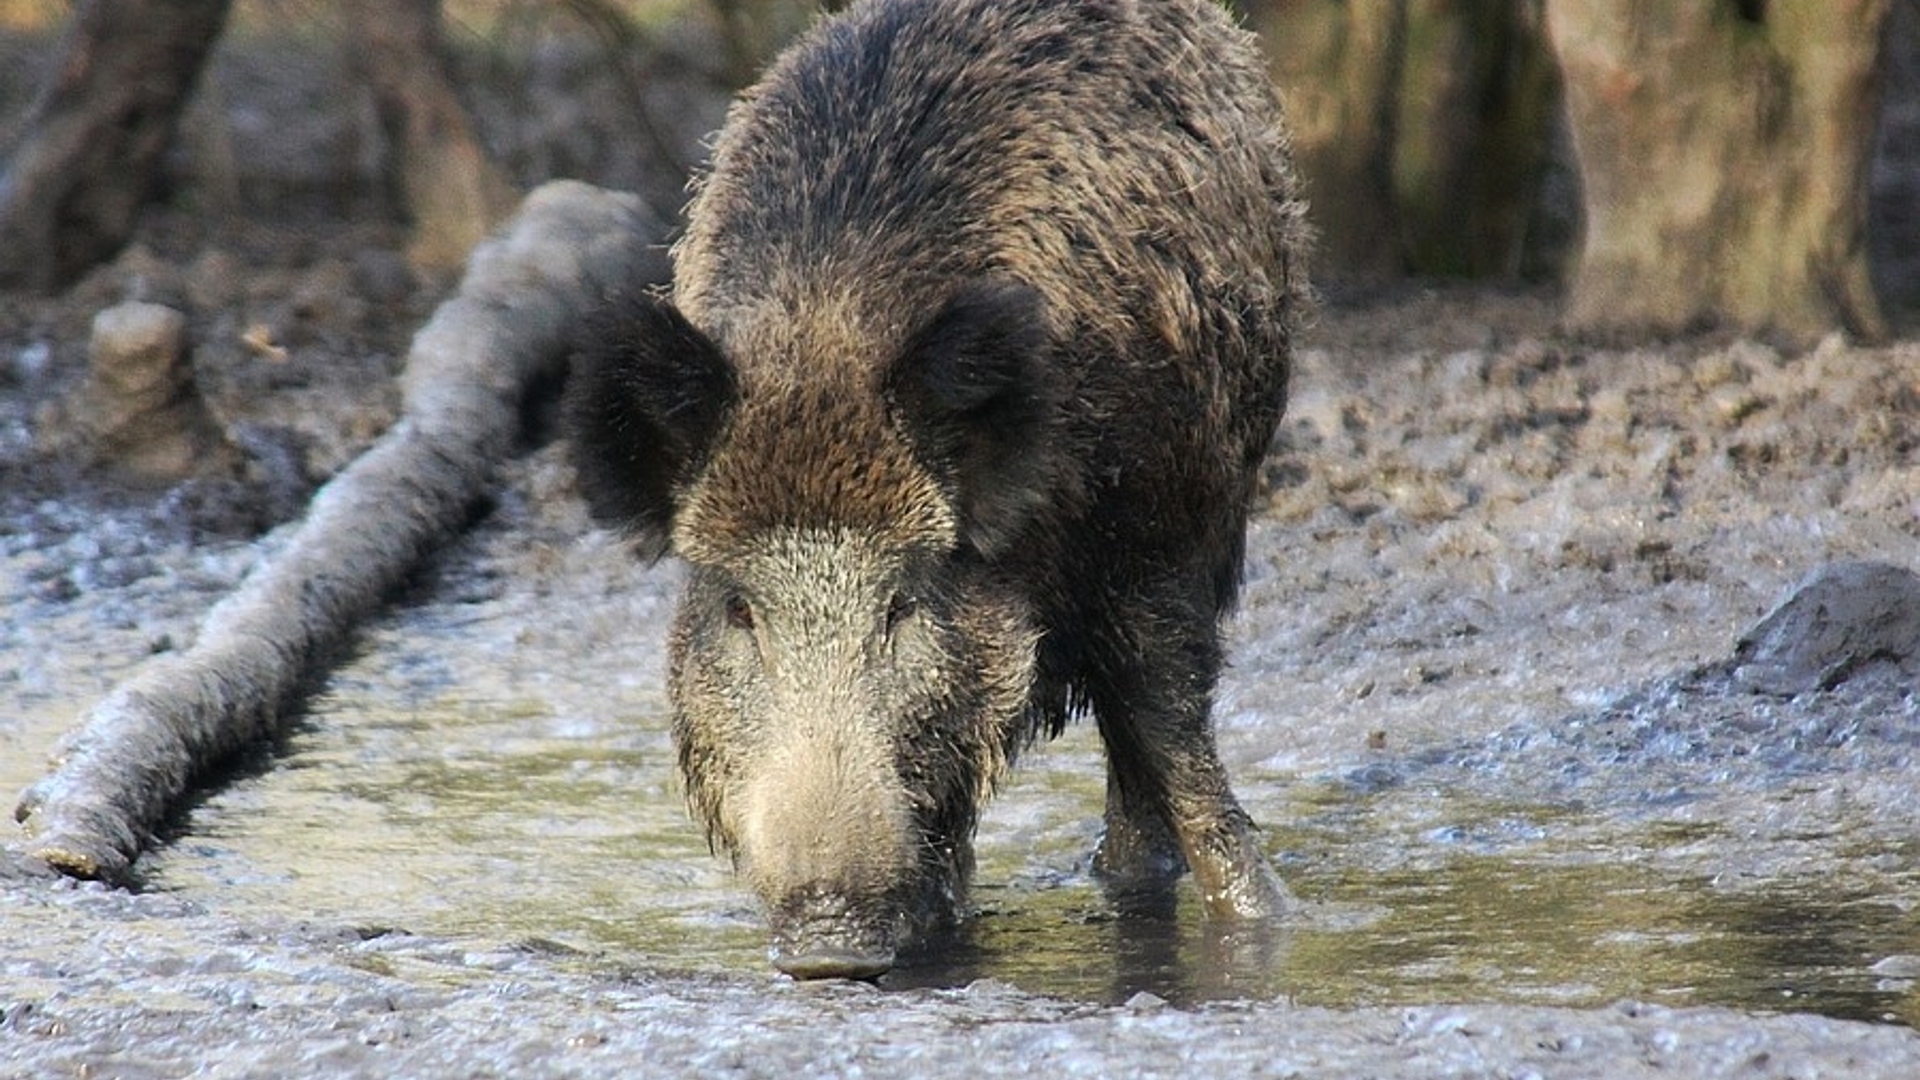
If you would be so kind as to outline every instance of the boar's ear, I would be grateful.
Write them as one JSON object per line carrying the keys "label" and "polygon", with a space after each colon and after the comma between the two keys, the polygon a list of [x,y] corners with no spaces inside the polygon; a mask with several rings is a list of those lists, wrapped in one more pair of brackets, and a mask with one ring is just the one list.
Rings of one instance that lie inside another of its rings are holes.
{"label": "boar's ear", "polygon": [[910,338],[885,375],[885,391],[917,448],[956,496],[962,542],[989,556],[1010,541],[1054,493],[1059,474],[1058,404],[1062,395],[1050,356],[1050,342],[1042,296],[1025,283],[989,279],[964,286]]}
{"label": "boar's ear", "polygon": [[655,559],[666,551],[678,496],[704,462],[720,423],[738,394],[733,367],[718,347],[669,303],[646,295],[614,300],[591,317],[574,359],[564,401],[565,424],[581,486],[595,520],[629,532],[640,555]]}

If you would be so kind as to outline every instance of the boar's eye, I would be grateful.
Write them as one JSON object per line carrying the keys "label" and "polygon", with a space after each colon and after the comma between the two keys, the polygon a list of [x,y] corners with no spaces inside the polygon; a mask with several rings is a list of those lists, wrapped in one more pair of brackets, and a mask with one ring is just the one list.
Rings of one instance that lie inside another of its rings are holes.
{"label": "boar's eye", "polygon": [[894,593],[886,613],[886,632],[890,637],[903,622],[911,618],[918,610],[918,599],[905,593]]}
{"label": "boar's eye", "polygon": [[750,602],[743,596],[736,592],[727,596],[725,603],[725,615],[728,625],[733,628],[743,630],[752,630],[755,625],[755,616]]}

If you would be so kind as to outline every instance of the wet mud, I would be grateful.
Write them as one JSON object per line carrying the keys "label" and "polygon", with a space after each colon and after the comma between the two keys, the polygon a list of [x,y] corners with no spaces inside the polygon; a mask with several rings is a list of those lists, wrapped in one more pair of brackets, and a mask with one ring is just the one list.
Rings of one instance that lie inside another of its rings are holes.
{"label": "wet mud", "polygon": [[[678,570],[644,566],[588,525],[558,448],[531,440],[477,524],[410,581],[316,687],[288,737],[244,761],[175,819],[127,892],[46,876],[12,850],[0,869],[0,1075],[613,1075],[640,1059],[669,1074],[1017,1068],[1061,1075],[1300,1075],[1911,1076],[1920,1066],[1920,704],[1904,578],[1892,570],[1816,572],[1847,563],[1920,565],[1920,353],[1910,342],[1866,350],[1835,339],[1805,353],[1710,337],[1624,350],[1561,338],[1546,297],[1413,292],[1330,308],[1312,334],[1249,543],[1248,583],[1217,708],[1223,754],[1303,915],[1271,934],[1209,930],[1184,892],[1172,912],[1115,910],[1088,876],[1104,783],[1088,725],[1029,753],[982,823],[974,916],[964,932],[874,985],[798,986],[770,973],[760,916],[684,815],[667,737],[662,643]],[[15,332],[0,495],[0,790],[30,785],[68,723],[146,658],[190,645],[204,612],[285,536],[183,525],[166,492],[139,497],[78,475],[49,484],[26,432],[33,400],[76,378],[58,359],[30,376],[37,338]],[[226,424],[277,411],[303,445],[354,448],[376,435],[360,404],[385,398],[360,372],[314,366],[284,392],[227,399]]]}
{"label": "wet mud", "polygon": [[[678,570],[640,565],[588,523],[541,414],[475,525],[412,578],[314,685],[287,736],[242,760],[180,812],[127,891],[67,880],[26,861],[19,833],[0,834],[0,1077],[874,1075],[1879,1078],[1920,1076],[1920,686],[1901,641],[1905,601],[1877,616],[1781,605],[1822,568],[1863,561],[1920,571],[1920,342],[1864,348],[1837,337],[1806,350],[1711,335],[1630,347],[1560,335],[1550,295],[1420,289],[1332,299],[1301,354],[1287,420],[1269,458],[1216,714],[1224,758],[1302,915],[1270,935],[1209,931],[1184,891],[1173,911],[1115,911],[1088,876],[1104,790],[1097,740],[1085,724],[1028,754],[982,822],[973,915],[964,932],[874,984],[799,985],[771,974],[760,916],[684,815],[666,731],[662,643]],[[243,190],[196,187],[194,155],[131,249],[62,297],[0,304],[0,806],[39,778],[66,728],[146,660],[191,646],[207,610],[286,540],[285,523],[398,415],[400,356],[450,287],[412,272],[361,141],[365,122],[321,49],[226,52],[201,136],[226,131]],[[526,184],[564,173],[643,193],[669,212],[725,102],[697,43],[647,88],[672,149],[633,132],[631,99],[590,71],[594,51],[554,43],[476,100],[491,143]],[[85,385],[92,319],[134,300],[181,310],[194,386],[245,469],[140,487],[48,446],[47,421]],[[1892,93],[1876,175],[1876,264],[1909,332],[1915,279],[1904,214],[1914,110]],[[4,66],[5,97],[24,101],[34,61]],[[1868,597],[1903,596],[1898,577],[1869,582]]]}

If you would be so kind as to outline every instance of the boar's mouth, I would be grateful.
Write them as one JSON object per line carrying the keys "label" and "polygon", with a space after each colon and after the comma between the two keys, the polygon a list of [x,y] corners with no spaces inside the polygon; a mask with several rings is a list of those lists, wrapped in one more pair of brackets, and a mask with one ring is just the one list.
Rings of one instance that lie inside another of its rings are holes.
{"label": "boar's mouth", "polygon": [[899,916],[892,903],[868,901],[825,890],[807,889],[788,896],[771,909],[769,916],[771,930],[770,959],[778,970],[796,979],[846,978],[871,980],[892,969],[901,933]]}

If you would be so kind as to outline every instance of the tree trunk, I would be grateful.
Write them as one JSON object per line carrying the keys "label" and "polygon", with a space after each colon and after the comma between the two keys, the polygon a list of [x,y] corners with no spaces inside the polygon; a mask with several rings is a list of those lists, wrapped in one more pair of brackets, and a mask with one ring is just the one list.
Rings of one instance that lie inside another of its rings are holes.
{"label": "tree trunk", "polygon": [[708,4],[728,53],[727,79],[736,86],[745,86],[751,83],[770,59],[803,31],[822,9],[821,3],[790,0],[709,0]]}
{"label": "tree trunk", "polygon": [[1291,2],[1242,3],[1269,57],[1270,69],[1286,110],[1298,165],[1306,183],[1313,222],[1319,234],[1315,270],[1339,276],[1377,277],[1397,275],[1401,271],[1391,179],[1394,107],[1403,50],[1404,0],[1310,0]]}
{"label": "tree trunk", "polygon": [[1838,327],[1869,339],[1885,332],[1870,280],[1866,242],[1867,184],[1878,92],[1877,71],[1887,0],[1547,0],[1549,38],[1560,60],[1583,187],[1584,238],[1570,286],[1568,322],[1578,328],[1674,330],[1703,322],[1811,338]]}
{"label": "tree trunk", "polygon": [[148,201],[185,102],[224,23],[231,0],[81,0],[56,67],[0,168],[0,285],[57,290],[117,252],[132,235],[141,207]]}
{"label": "tree trunk", "polygon": [[416,267],[437,272],[458,269],[474,246],[511,211],[517,199],[512,185],[486,154],[468,113],[454,89],[450,64],[441,37],[440,0],[349,0],[348,11],[364,53],[361,59],[394,150],[396,178],[414,229],[407,256]]}
{"label": "tree trunk", "polygon": [[851,0],[707,0],[706,7],[728,54],[725,76],[732,85],[743,87],[752,83],[769,61],[821,16],[843,10]]}
{"label": "tree trunk", "polygon": [[1895,3],[1888,17],[1881,88],[1882,104],[1878,121],[1869,206],[1869,260],[1875,276],[1876,291],[1895,333],[1920,331],[1920,2]]}
{"label": "tree trunk", "polygon": [[1319,269],[1332,275],[1370,278],[1416,273],[1485,276],[1517,273],[1547,154],[1556,100],[1552,65],[1540,24],[1538,0],[1241,0],[1252,26],[1259,32],[1291,124],[1296,153],[1320,236]]}
{"label": "tree trunk", "polygon": [[1391,173],[1401,256],[1405,267],[1421,274],[1516,277],[1520,273],[1540,184],[1549,160],[1550,135],[1558,106],[1557,80],[1536,0],[1406,0],[1406,44],[1400,72]]}

